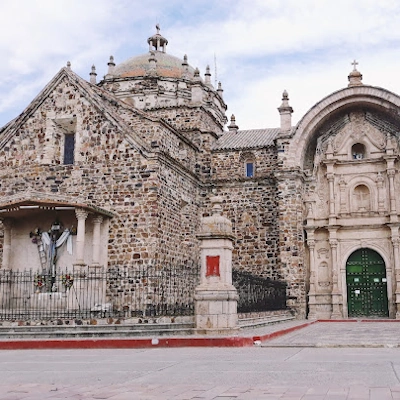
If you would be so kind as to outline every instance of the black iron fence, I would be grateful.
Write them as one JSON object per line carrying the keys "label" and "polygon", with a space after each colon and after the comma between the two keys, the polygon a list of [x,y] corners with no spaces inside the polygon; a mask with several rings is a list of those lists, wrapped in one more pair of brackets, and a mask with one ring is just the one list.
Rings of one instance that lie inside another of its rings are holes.
{"label": "black iron fence", "polygon": [[282,310],[286,308],[286,289],[287,285],[285,282],[272,280],[270,279],[252,275],[250,273],[234,270],[232,272],[233,285],[236,287],[239,296],[238,305],[238,312],[244,313],[249,312],[269,311],[276,310]]}
{"label": "black iron fence", "polygon": [[0,270],[0,320],[24,320],[72,319],[77,318],[81,319],[115,317],[115,318],[172,316],[193,315],[194,311],[194,290],[199,282],[199,267],[195,265],[164,265],[142,265],[134,268],[122,267],[108,269],[96,268],[83,268],[60,271],[54,276],[31,271],[20,271]]}
{"label": "black iron fence", "polygon": [[[166,316],[182,316],[194,314],[194,290],[199,283],[200,275],[199,266],[192,264],[176,265],[160,264],[158,265],[141,265],[137,267],[118,267],[106,269],[98,268],[83,268],[60,271],[54,276],[29,270],[21,271],[0,270],[0,320],[32,320],[108,318],[126,318],[137,317],[142,318]],[[286,283],[256,276],[233,269],[233,283],[239,293],[238,312],[250,312],[286,309]]]}

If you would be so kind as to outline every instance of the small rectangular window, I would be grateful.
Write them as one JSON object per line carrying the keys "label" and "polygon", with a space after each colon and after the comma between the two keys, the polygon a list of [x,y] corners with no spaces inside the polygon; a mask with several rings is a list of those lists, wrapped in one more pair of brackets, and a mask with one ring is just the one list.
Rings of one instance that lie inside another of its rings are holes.
{"label": "small rectangular window", "polygon": [[74,160],[75,140],[75,135],[73,134],[65,134],[64,151],[64,164],[66,165],[70,165],[74,164]]}
{"label": "small rectangular window", "polygon": [[248,162],[247,164],[246,162],[246,177],[253,177],[254,175],[254,164],[252,162]]}

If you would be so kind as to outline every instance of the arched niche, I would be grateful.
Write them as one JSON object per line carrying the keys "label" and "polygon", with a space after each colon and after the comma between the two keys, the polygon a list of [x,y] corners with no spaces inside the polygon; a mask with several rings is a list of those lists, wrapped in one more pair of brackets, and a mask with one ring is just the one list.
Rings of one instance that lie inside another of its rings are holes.
{"label": "arched niche", "polygon": [[363,86],[347,88],[335,92],[323,99],[308,111],[298,124],[292,134],[289,146],[285,156],[285,166],[290,167],[300,167],[304,170],[314,170],[314,160],[317,152],[318,142],[324,141],[325,137],[333,136],[343,126],[348,122],[348,115],[355,110],[368,112],[376,117],[376,121],[381,121],[384,125],[398,127],[397,131],[400,131],[400,119],[392,110],[400,108],[400,97],[384,89],[363,85]]}

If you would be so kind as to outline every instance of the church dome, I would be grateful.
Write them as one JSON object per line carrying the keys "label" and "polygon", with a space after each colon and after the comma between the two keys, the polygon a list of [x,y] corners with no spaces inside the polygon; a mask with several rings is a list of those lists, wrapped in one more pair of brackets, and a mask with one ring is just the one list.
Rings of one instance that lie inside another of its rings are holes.
{"label": "church dome", "polygon": [[143,76],[151,74],[157,76],[171,78],[181,78],[192,79],[194,75],[194,68],[188,65],[186,54],[182,59],[166,53],[166,45],[168,44],[168,40],[159,33],[160,28],[156,24],[157,33],[149,38],[147,41],[149,45],[149,52],[138,56],[135,56],[115,66],[112,75],[115,77],[119,77],[123,78]]}
{"label": "church dome", "polygon": [[[188,79],[193,78],[194,74],[194,70],[191,66],[187,65],[187,69],[186,71],[185,60],[165,53],[160,51],[153,51],[156,62],[156,74],[157,76],[173,78],[184,78],[186,73]],[[151,52],[133,57],[119,64],[114,68],[113,75],[115,77],[131,77],[144,76],[150,72],[151,67],[149,59],[152,55]]]}

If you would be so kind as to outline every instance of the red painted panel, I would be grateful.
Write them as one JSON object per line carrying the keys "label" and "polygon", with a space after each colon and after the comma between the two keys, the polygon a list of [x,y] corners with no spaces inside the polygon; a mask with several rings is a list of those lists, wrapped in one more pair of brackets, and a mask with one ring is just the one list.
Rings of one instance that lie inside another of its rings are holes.
{"label": "red painted panel", "polygon": [[219,270],[220,262],[220,256],[206,256],[206,276],[220,276],[220,268]]}

